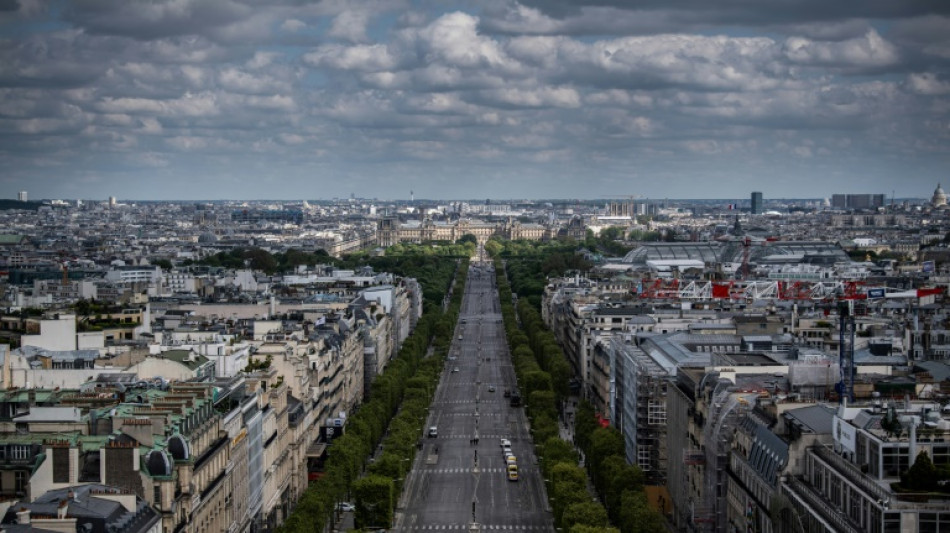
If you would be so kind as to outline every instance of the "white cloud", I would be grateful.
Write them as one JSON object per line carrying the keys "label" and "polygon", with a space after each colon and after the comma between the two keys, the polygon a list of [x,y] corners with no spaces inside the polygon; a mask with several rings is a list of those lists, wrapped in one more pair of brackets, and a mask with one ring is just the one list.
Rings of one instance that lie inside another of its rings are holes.
{"label": "white cloud", "polygon": [[258,70],[272,64],[275,60],[281,56],[279,53],[273,52],[256,51],[254,54],[245,64],[249,69]]}
{"label": "white cloud", "polygon": [[141,127],[138,131],[141,133],[152,135],[156,135],[162,133],[163,129],[161,124],[156,118],[148,117],[139,119]]}
{"label": "white cloud", "polygon": [[360,10],[346,10],[336,16],[328,32],[329,36],[355,43],[360,43],[367,42],[368,38],[366,32],[370,17],[368,12]]}
{"label": "white cloud", "polygon": [[287,19],[281,24],[280,28],[284,31],[295,33],[307,27],[306,23],[300,20],[294,19]]}
{"label": "white cloud", "polygon": [[107,113],[152,114],[160,116],[188,116],[192,117],[216,115],[219,111],[215,95],[209,92],[204,92],[196,94],[187,93],[181,98],[169,100],[160,100],[140,98],[105,98],[96,105],[99,110]]}
{"label": "white cloud", "polygon": [[508,88],[484,91],[482,92],[490,100],[503,104],[528,107],[551,107],[574,108],[580,106],[580,96],[577,90],[569,87],[544,87],[533,89]]}
{"label": "white cloud", "polygon": [[814,41],[806,38],[796,37],[789,38],[785,41],[784,52],[787,58],[794,63],[807,65],[828,66],[844,68],[864,68],[883,67],[895,64],[899,58],[899,54],[895,46],[881,37],[875,30],[871,29],[864,36],[841,41]]}
{"label": "white cloud", "polygon": [[950,94],[950,79],[939,79],[933,72],[925,72],[921,73],[915,73],[908,76],[908,85],[913,92],[925,95],[941,95]]}
{"label": "white cloud", "polygon": [[227,68],[218,74],[218,83],[220,87],[233,92],[252,94],[271,93],[278,90],[287,88],[273,78],[257,76],[239,70],[235,68]]}
{"label": "white cloud", "polygon": [[513,62],[505,53],[498,42],[489,37],[479,35],[477,30],[478,18],[462,12],[454,12],[442,16],[417,32],[417,36],[425,47],[425,62],[444,62],[448,65],[463,68],[491,67],[495,69],[514,68]]}
{"label": "white cloud", "polygon": [[382,44],[347,46],[336,44],[327,44],[319,47],[303,56],[304,62],[313,66],[326,67],[343,70],[352,70],[370,72],[375,72],[393,69],[397,66],[398,60],[389,50],[387,46]]}

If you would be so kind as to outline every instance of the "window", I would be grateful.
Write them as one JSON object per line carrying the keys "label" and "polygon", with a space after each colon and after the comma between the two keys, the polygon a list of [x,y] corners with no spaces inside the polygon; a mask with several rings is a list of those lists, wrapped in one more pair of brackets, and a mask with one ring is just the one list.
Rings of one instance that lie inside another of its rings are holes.
{"label": "window", "polygon": [[637,453],[637,464],[641,469],[646,470],[651,470],[651,450],[649,446],[643,445],[639,445]]}
{"label": "window", "polygon": [[11,448],[11,459],[18,460],[23,460],[29,458],[29,446],[25,445],[13,445]]}
{"label": "window", "polygon": [[665,402],[653,401],[649,401],[648,406],[648,423],[651,425],[660,425],[666,423],[666,406]]}
{"label": "window", "polygon": [[27,473],[23,471],[15,471],[15,485],[14,490],[19,493],[25,491],[27,483]]}

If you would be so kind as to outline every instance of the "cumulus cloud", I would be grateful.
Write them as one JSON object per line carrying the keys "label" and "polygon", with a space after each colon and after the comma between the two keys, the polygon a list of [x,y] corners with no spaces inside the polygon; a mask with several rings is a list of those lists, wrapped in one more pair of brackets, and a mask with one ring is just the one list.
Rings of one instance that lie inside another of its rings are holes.
{"label": "cumulus cloud", "polygon": [[[559,196],[588,195],[592,185],[576,177],[595,174],[603,189],[632,183],[644,191],[711,175],[728,176],[742,191],[767,168],[838,173],[882,180],[897,163],[914,166],[921,181],[943,171],[950,107],[950,19],[946,2],[871,0],[859,4],[810,0],[768,5],[755,0],[665,2],[660,0],[479,0],[477,9],[463,3],[410,3],[405,0],[325,0],[310,3],[233,0],[160,0],[144,3],[113,0],[76,0],[62,10],[46,11],[39,0],[0,4],[0,20],[17,29],[0,36],[0,134],[6,134],[0,153],[9,181],[69,168],[77,176],[123,176],[120,182],[107,177],[89,186],[117,186],[145,167],[167,178],[199,171],[235,183],[253,183],[264,172],[277,183],[297,183],[294,195],[313,183],[313,165],[332,178],[314,197],[350,179],[365,191],[415,179],[435,196],[485,195],[468,183],[502,183],[513,197],[536,194],[538,183]],[[826,187],[825,180],[788,175],[800,187]],[[196,179],[193,184],[207,198],[219,190]],[[640,175],[662,178],[633,183],[630,168]]]}
{"label": "cumulus cloud", "polygon": [[787,58],[795,64],[837,67],[848,69],[858,69],[883,67],[895,64],[900,57],[895,46],[884,39],[871,28],[864,36],[842,41],[815,41],[807,38],[793,37],[786,40],[784,47],[784,52]]}
{"label": "cumulus cloud", "polygon": [[328,32],[329,36],[349,41],[354,43],[367,41],[367,26],[370,20],[370,13],[360,10],[346,10],[336,16]]}
{"label": "cumulus cloud", "polygon": [[928,72],[911,74],[908,79],[908,85],[913,92],[925,95],[941,95],[950,94],[950,78],[941,79],[934,73]]}
{"label": "cumulus cloud", "polygon": [[398,63],[398,58],[389,51],[389,47],[383,44],[348,46],[337,44],[327,44],[319,47],[303,56],[304,62],[317,67],[328,67],[343,70],[351,70],[372,72],[389,70],[395,68]]}

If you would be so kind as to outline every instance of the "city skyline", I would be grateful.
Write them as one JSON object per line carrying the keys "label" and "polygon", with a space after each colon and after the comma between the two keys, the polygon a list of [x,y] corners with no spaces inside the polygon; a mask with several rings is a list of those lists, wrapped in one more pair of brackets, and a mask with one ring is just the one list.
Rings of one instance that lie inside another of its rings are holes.
{"label": "city skyline", "polygon": [[932,0],[893,2],[878,0],[848,6],[801,0],[770,7],[751,0],[665,3],[600,0],[482,0],[456,3],[401,0],[324,1],[308,3],[177,0],[144,4],[79,0],[65,4],[36,0],[0,1],[0,136],[0,197],[13,198],[26,189],[30,199],[83,198],[157,200],[329,199],[356,196],[394,200],[414,196],[436,200],[467,198],[603,198],[635,194],[652,199],[747,199],[756,190],[766,198],[827,198],[836,193],[874,193],[928,199],[950,167],[950,4]]}

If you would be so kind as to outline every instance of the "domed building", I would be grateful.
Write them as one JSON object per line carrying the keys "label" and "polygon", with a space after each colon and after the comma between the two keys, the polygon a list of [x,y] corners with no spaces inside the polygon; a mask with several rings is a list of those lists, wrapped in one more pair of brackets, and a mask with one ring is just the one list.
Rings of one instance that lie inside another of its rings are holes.
{"label": "domed building", "polygon": [[947,207],[947,195],[941,187],[939,183],[933,194],[932,201],[932,207],[936,208]]}

